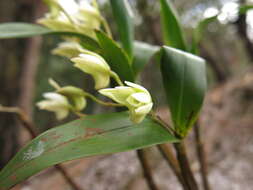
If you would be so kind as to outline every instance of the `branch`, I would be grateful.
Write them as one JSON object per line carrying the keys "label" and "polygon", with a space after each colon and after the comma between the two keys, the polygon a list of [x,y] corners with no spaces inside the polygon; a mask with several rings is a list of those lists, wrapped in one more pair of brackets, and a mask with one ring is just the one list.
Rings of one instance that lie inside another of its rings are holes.
{"label": "branch", "polygon": [[196,148],[198,159],[200,164],[201,176],[203,182],[203,186],[204,190],[209,190],[211,189],[210,186],[208,179],[208,175],[207,166],[206,156],[203,143],[201,137],[201,133],[199,123],[199,121],[197,121],[196,125],[194,127],[195,138],[196,144]]}
{"label": "branch", "polygon": [[143,150],[137,150],[137,155],[139,159],[143,169],[143,174],[146,179],[146,181],[150,189],[151,190],[159,190],[159,189],[156,185],[153,178],[152,174],[152,170],[149,161],[148,163],[148,159],[146,155],[145,150],[141,149]]}
{"label": "branch", "polygon": [[157,146],[163,156],[174,173],[177,178],[179,182],[185,190],[187,190],[187,187],[184,181],[180,168],[179,164],[172,151],[169,145],[165,144],[162,144]]}
{"label": "branch", "polygon": [[181,170],[183,178],[184,178],[185,183],[187,187],[187,189],[192,190],[197,190],[199,189],[196,181],[192,171],[190,167],[190,165],[185,148],[183,141],[179,142],[181,143],[175,143],[174,146],[177,153],[177,156]]}

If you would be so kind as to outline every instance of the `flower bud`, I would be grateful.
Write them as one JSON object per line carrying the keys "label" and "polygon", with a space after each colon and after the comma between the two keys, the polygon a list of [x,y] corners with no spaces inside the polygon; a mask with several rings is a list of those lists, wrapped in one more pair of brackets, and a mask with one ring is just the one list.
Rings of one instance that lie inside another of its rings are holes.
{"label": "flower bud", "polygon": [[87,102],[84,96],[84,91],[82,89],[72,86],[65,86],[67,87],[63,87],[57,90],[57,94],[58,93],[62,95],[63,95],[69,99],[72,104],[74,111],[79,111],[83,110],[86,106]]}
{"label": "flower bud", "polygon": [[109,66],[103,58],[97,54],[96,54],[92,52],[86,51],[86,52],[81,54],[77,57],[71,59],[75,64],[74,66],[78,68],[84,72],[90,74],[94,78],[95,84],[95,89],[99,89],[104,88],[108,86],[110,81],[110,73],[111,71]]}
{"label": "flower bud", "polygon": [[151,97],[148,91],[143,87],[139,85],[129,82],[125,81],[125,83],[129,86],[120,86],[113,88],[103,89],[99,90],[99,93],[110,98],[118,103],[123,105],[127,107],[129,109],[130,113],[130,118],[132,122],[136,123],[140,123],[151,110],[153,105]]}
{"label": "flower bud", "polygon": [[58,47],[53,50],[52,53],[56,55],[63,56],[69,58],[77,57],[82,51],[83,49],[78,43],[74,42],[63,42],[59,44]]}

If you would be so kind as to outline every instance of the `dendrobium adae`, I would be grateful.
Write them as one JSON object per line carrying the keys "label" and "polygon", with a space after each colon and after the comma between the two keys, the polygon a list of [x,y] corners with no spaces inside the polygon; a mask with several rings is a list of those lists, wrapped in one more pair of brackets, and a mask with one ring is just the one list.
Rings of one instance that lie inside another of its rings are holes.
{"label": "dendrobium adae", "polygon": [[93,38],[95,38],[94,30],[99,30],[101,25],[104,21],[103,17],[100,14],[97,4],[95,0],[91,4],[87,1],[83,1],[80,3],[78,3],[74,0],[45,0],[50,10],[44,17],[38,20],[39,23],[53,30],[62,31],[75,32],[82,33]]}

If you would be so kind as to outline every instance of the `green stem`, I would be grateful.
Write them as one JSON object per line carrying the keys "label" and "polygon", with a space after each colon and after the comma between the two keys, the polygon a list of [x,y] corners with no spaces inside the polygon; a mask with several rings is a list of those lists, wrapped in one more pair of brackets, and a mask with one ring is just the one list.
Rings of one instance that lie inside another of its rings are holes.
{"label": "green stem", "polygon": [[150,112],[150,114],[151,118],[156,122],[160,124],[162,126],[172,134],[175,134],[176,132],[172,127],[165,122],[158,116],[157,116],[153,110]]}
{"label": "green stem", "polygon": [[106,106],[119,107],[123,107],[123,105],[116,103],[109,102],[105,102],[96,98],[95,96],[87,92],[84,92],[84,96],[85,96],[102,105]]}
{"label": "green stem", "polygon": [[118,73],[116,73],[112,71],[111,70],[110,75],[120,86],[124,86],[124,85],[121,80],[119,76],[116,74]]}

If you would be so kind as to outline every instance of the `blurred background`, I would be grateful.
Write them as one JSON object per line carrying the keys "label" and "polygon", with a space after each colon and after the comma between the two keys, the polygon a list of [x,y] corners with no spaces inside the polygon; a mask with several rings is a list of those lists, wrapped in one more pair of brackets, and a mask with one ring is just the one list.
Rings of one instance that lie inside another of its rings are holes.
{"label": "blurred background", "polygon": [[[200,55],[207,60],[209,88],[200,119],[200,124],[204,139],[207,156],[210,182],[213,189],[222,190],[251,190],[253,186],[253,72],[253,9],[248,11],[244,14],[239,14],[239,6],[246,4],[253,4],[252,0],[174,0],[175,7],[178,11],[182,25],[189,43],[192,41],[193,30],[202,19],[220,12],[216,21],[211,23],[206,27],[200,46]],[[60,42],[60,38],[48,36],[42,38],[38,37],[29,39],[7,40],[0,40],[0,104],[6,106],[19,106],[31,118],[39,131],[43,131],[60,124],[52,113],[40,111],[35,107],[35,103],[42,99],[42,93],[53,90],[48,83],[48,78],[53,78],[62,85],[74,85],[84,88],[93,93],[93,82],[91,78],[73,67],[69,60],[49,54],[51,50]],[[144,190],[148,189],[142,176],[142,172],[135,151],[126,153],[88,158],[67,163],[64,166],[76,182],[87,190]],[[131,0],[131,4],[135,14],[136,40],[147,42],[154,45],[162,45],[159,10],[159,0]],[[10,159],[30,138],[28,133],[17,120],[15,115],[7,113],[0,113],[0,169],[4,166]],[[40,0],[0,0],[0,23],[7,22],[34,22],[44,14],[47,9]],[[159,66],[151,60],[138,80],[149,90],[156,93],[152,94],[154,99],[156,109],[161,116],[168,119],[168,112],[160,78]],[[55,169],[46,170],[15,188],[18,189],[27,190],[62,189],[72,189]],[[152,163],[156,181],[162,190],[174,190],[182,189],[156,148],[150,148],[146,150]],[[108,20],[116,40],[117,34],[108,0],[98,0],[102,12]],[[191,134],[186,143],[190,148],[189,154],[192,161],[192,166],[199,181],[198,171],[199,167],[195,160],[194,136]],[[90,102],[86,112],[91,113],[102,112],[101,108]],[[73,120],[73,116],[62,122]]]}

